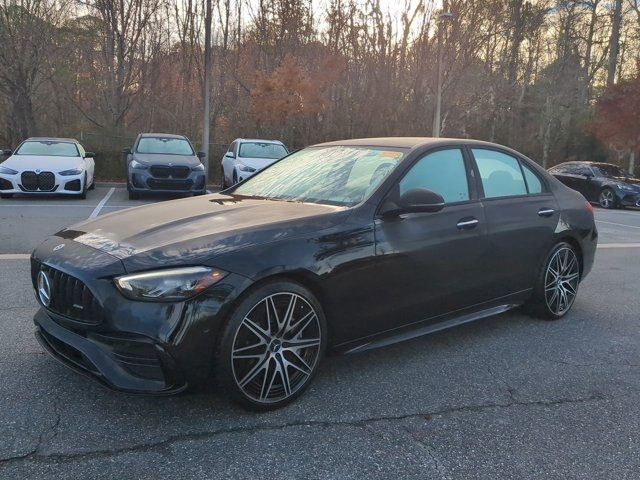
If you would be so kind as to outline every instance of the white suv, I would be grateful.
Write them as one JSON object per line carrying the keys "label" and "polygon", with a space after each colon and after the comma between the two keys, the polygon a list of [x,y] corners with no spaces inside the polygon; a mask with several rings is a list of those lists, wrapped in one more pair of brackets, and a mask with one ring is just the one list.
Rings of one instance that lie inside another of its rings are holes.
{"label": "white suv", "polygon": [[287,155],[288,151],[282,142],[275,140],[249,139],[236,139],[230,145],[221,162],[222,166],[222,188],[224,189],[248,178],[260,170],[268,166]]}

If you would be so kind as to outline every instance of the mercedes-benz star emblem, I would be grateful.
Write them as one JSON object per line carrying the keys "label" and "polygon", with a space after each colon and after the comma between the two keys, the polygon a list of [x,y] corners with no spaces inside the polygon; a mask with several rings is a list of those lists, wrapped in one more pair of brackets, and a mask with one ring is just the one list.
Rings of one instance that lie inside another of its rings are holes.
{"label": "mercedes-benz star emblem", "polygon": [[51,290],[49,278],[45,272],[41,270],[38,274],[37,279],[37,288],[38,296],[40,300],[45,307],[49,306],[51,299]]}
{"label": "mercedes-benz star emblem", "polygon": [[63,243],[61,244],[60,244],[56,246],[52,249],[53,252],[57,251],[65,247],[65,244]]}

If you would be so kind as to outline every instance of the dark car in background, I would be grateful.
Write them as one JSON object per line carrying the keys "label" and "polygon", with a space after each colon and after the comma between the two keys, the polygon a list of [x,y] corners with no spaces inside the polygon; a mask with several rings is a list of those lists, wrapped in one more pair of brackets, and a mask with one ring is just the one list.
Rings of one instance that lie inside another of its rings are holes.
{"label": "dark car in background", "polygon": [[119,390],[140,393],[172,393],[215,378],[226,394],[248,408],[263,410],[284,406],[299,396],[311,382],[326,349],[344,352],[364,351],[497,314],[524,305],[532,315],[555,321],[565,315],[574,303],[579,285],[592,268],[597,239],[592,207],[580,194],[568,188],[519,152],[491,143],[468,140],[415,138],[373,138],[320,144],[293,153],[222,193],[137,207],[77,224],[48,238],[31,255],[32,282],[42,308],[36,314],[37,337],[49,353],[67,365]]}
{"label": "dark car in background", "polygon": [[580,162],[574,161],[560,164],[549,169],[549,173],[569,187],[583,194],[588,201],[597,203],[602,207],[608,209],[629,206],[640,207],[640,179],[634,177],[617,165],[595,162]]}
{"label": "dark car in background", "polygon": [[186,136],[160,133],[143,133],[138,136],[132,148],[122,150],[127,159],[127,187],[130,199],[137,199],[142,193],[191,193],[195,195],[203,195],[206,191],[205,168],[201,160],[207,155],[203,152],[195,152],[191,143]]}

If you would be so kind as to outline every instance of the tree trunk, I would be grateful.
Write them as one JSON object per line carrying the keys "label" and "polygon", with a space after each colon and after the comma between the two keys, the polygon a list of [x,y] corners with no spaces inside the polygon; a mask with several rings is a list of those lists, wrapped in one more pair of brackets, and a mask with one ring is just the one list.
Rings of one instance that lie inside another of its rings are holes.
{"label": "tree trunk", "polygon": [[623,0],[615,0],[612,22],[612,27],[609,45],[609,61],[607,71],[607,85],[611,85],[614,83],[617,66],[620,34],[622,19],[622,8]]}

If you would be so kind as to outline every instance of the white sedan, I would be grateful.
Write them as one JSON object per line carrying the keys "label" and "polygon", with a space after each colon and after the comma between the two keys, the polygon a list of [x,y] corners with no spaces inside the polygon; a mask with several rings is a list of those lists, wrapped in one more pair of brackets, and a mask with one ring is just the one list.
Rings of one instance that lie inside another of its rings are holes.
{"label": "white sedan", "polygon": [[56,194],[75,195],[85,199],[87,190],[94,188],[94,173],[95,165],[92,152],[86,152],[80,143],[73,139],[32,137],[22,142],[14,152],[5,149],[2,154],[9,157],[0,164],[0,197],[9,199],[14,193],[33,194]]}
{"label": "white sedan", "polygon": [[222,187],[223,189],[242,181],[287,155],[288,151],[282,142],[275,140],[247,139],[236,139],[230,145],[221,162],[222,166]]}

